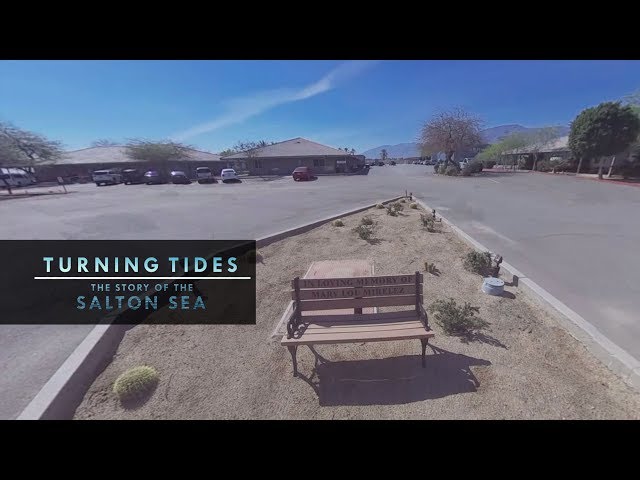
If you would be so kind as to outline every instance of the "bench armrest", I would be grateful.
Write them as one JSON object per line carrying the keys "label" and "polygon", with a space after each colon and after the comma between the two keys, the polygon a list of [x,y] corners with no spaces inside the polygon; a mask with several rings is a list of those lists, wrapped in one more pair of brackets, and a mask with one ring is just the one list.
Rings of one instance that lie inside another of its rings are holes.
{"label": "bench armrest", "polygon": [[290,339],[294,337],[301,323],[301,313],[294,302],[293,312],[287,323],[287,338]]}
{"label": "bench armrest", "polygon": [[424,324],[427,329],[430,330],[430,328],[428,320],[428,316],[426,311],[422,303],[420,303],[420,318],[421,320]]}

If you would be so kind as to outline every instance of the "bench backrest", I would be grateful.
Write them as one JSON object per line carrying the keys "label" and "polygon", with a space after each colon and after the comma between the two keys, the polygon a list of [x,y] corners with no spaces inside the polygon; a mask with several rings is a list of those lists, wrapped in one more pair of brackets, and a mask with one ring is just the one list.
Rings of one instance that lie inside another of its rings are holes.
{"label": "bench backrest", "polygon": [[400,306],[413,305],[418,312],[422,304],[423,282],[423,276],[419,271],[414,274],[406,275],[394,275],[366,277],[330,278],[304,279],[297,277],[292,281],[292,290],[291,294],[298,312],[314,310],[328,310],[369,307]]}

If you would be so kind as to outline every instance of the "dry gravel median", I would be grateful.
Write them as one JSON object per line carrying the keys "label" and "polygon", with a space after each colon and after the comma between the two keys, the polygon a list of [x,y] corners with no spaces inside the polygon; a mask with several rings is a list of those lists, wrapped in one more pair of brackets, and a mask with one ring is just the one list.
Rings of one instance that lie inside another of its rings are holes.
{"label": "dry gravel median", "polygon": [[[374,209],[345,217],[343,228],[328,224],[261,249],[257,272],[257,326],[202,326],[140,325],[127,332],[113,361],[89,389],[74,418],[83,419],[640,419],[640,395],[605,367],[518,288],[509,285],[505,297],[492,297],[481,292],[481,277],[463,270],[462,257],[470,249],[442,224],[440,233],[428,233],[420,224],[421,209],[405,208],[397,217],[388,216],[384,209]],[[300,378],[292,378],[291,360],[287,350],[269,337],[290,299],[290,279],[303,275],[314,260],[373,259],[377,275],[422,272],[426,261],[436,265],[435,275],[424,272],[425,307],[437,299],[452,297],[459,303],[468,302],[480,308],[479,316],[491,323],[490,328],[467,342],[447,335],[431,320],[436,336],[427,352],[427,368],[420,368],[420,341],[317,346],[315,351],[327,361],[316,365],[316,357],[304,346],[298,350]],[[146,364],[156,369],[161,380],[151,398],[137,407],[124,410],[112,390],[115,379],[128,368]],[[377,221],[373,240],[363,241],[352,230],[365,215]]]}

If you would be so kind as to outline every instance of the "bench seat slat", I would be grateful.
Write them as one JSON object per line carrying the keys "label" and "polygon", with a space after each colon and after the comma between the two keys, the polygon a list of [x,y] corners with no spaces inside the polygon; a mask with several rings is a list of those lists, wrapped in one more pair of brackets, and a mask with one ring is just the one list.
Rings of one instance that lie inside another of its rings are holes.
{"label": "bench seat slat", "polygon": [[413,339],[430,338],[434,336],[433,332],[428,330],[422,325],[411,328],[373,330],[367,329],[372,326],[361,325],[362,330],[358,332],[338,332],[334,331],[325,333],[305,333],[299,338],[286,339],[286,336],[282,338],[281,345],[327,344],[365,342],[371,342],[401,340]]}
{"label": "bench seat slat", "polygon": [[401,322],[378,324],[361,324],[355,325],[327,326],[312,324],[304,331],[304,335],[321,335],[335,333],[358,333],[368,331],[391,331],[418,328],[424,328],[423,324],[419,321],[408,322]]}

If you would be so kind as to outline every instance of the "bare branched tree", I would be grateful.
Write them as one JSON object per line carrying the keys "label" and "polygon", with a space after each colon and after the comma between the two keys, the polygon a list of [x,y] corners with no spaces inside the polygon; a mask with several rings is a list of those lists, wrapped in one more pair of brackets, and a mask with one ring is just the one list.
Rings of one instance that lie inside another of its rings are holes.
{"label": "bare branched tree", "polygon": [[92,148],[93,147],[105,147],[116,146],[120,145],[119,143],[109,139],[99,139],[91,143]]}
{"label": "bare branched tree", "polygon": [[479,117],[459,107],[437,113],[423,126],[420,136],[421,151],[443,151],[446,156],[445,165],[452,164],[459,168],[452,160],[456,153],[460,153],[478,148],[482,143],[480,132],[482,122]]}
{"label": "bare branched tree", "polygon": [[184,144],[172,141],[152,141],[137,139],[128,140],[125,151],[127,156],[135,160],[151,164],[162,170],[165,174],[169,174],[169,162],[179,160],[190,159],[192,147]]}
{"label": "bare branched tree", "polygon": [[[62,157],[63,153],[62,144],[57,141],[50,140],[43,136],[26,130],[21,129],[8,122],[0,122],[0,167],[17,167],[32,171],[38,165],[55,163]],[[10,174],[0,174],[0,178],[10,194],[12,194],[11,184],[8,178]]]}
{"label": "bare branched tree", "polygon": [[58,161],[63,155],[63,148],[60,142],[48,139],[42,135],[24,130],[6,122],[0,122],[0,163],[3,165],[17,167],[28,167],[32,168],[38,165],[47,164],[52,164]]}

